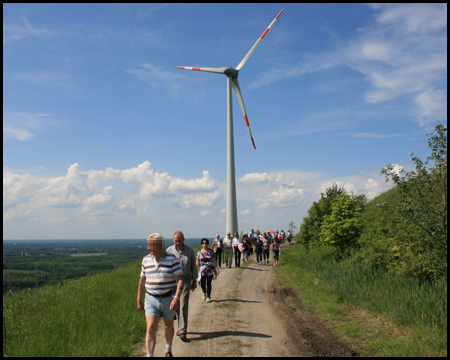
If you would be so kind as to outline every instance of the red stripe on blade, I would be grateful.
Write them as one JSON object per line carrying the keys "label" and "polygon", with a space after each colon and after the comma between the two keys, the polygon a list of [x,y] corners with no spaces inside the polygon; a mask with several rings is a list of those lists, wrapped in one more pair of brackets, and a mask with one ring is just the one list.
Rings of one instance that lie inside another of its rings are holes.
{"label": "red stripe on blade", "polygon": [[281,14],[284,10],[284,7],[277,16],[276,19],[278,19]]}
{"label": "red stripe on blade", "polygon": [[266,35],[267,33],[270,29],[268,27],[262,35],[261,34],[261,39],[263,39]]}
{"label": "red stripe on blade", "polygon": [[246,121],[246,126],[249,127],[249,123],[248,120],[247,115],[244,115],[245,123]]}
{"label": "red stripe on blade", "polygon": [[193,67],[192,70],[200,71],[201,68],[199,67]]}

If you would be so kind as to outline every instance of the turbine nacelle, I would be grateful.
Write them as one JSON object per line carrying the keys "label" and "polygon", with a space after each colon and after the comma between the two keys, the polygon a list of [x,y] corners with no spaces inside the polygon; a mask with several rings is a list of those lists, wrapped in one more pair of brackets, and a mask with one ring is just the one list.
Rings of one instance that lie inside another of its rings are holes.
{"label": "turbine nacelle", "polygon": [[230,78],[235,79],[238,77],[239,71],[231,67],[229,67],[224,70],[224,74],[228,77],[232,77]]}

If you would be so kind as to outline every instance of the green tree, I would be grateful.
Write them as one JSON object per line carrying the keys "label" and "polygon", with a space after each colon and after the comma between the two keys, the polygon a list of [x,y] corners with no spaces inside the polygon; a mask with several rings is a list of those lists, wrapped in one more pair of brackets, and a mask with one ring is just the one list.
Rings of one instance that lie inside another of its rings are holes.
{"label": "green tree", "polygon": [[387,165],[382,171],[386,176],[386,181],[392,180],[399,188],[401,195],[401,201],[396,205],[396,209],[406,221],[417,226],[422,229],[426,237],[425,241],[430,243],[425,247],[434,249],[441,248],[440,255],[435,261],[447,261],[447,140],[447,128],[440,124],[435,127],[435,133],[429,134],[428,144],[432,154],[424,162],[413,154],[411,154],[415,166],[415,170],[407,172],[403,169],[396,171],[396,167],[391,164]]}
{"label": "green tree", "polygon": [[337,197],[332,203],[331,208],[331,213],[325,217],[322,225],[320,229],[320,239],[322,243],[339,248],[342,257],[344,254],[345,250],[354,245],[358,239],[362,228],[362,219],[361,214],[363,209],[367,202],[365,195],[356,196],[347,194],[344,192]]}
{"label": "green tree", "polygon": [[422,281],[436,281],[445,277],[445,262],[441,258],[442,249],[441,245],[427,241],[423,230],[410,222],[406,222],[393,205],[401,201],[399,187],[394,187],[370,201],[363,211],[363,228],[355,248],[352,248],[352,257],[346,260],[352,263],[363,263],[372,267],[383,270],[395,275],[418,278]]}
{"label": "green tree", "polygon": [[331,213],[332,202],[341,194],[345,192],[344,188],[339,188],[336,183],[334,185],[326,189],[325,193],[321,193],[321,197],[318,202],[314,202],[308,212],[308,216],[303,218],[303,221],[300,227],[300,234],[298,238],[300,243],[310,248],[316,246],[320,246],[319,238],[320,238],[321,227],[325,217]]}

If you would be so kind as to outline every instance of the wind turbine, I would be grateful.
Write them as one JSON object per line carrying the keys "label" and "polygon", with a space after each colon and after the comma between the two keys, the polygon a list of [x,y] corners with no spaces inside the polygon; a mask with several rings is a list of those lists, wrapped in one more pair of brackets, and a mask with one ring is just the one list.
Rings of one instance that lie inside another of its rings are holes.
{"label": "wind turbine", "polygon": [[244,118],[253,146],[256,149],[242,97],[238,81],[239,72],[244,66],[250,57],[284,10],[284,7],[274,19],[239,64],[235,68],[229,67],[214,68],[208,67],[192,67],[178,66],[179,69],[191,70],[209,72],[227,75],[227,205],[226,228],[226,232],[230,232],[232,237],[238,230],[236,195],[235,169],[234,152],[233,116],[232,109],[232,98],[231,87],[234,90],[239,102]]}

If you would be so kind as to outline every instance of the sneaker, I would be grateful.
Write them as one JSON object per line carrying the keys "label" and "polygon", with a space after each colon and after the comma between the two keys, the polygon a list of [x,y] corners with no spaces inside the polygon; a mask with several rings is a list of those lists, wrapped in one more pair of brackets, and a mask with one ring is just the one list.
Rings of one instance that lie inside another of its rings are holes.
{"label": "sneaker", "polygon": [[206,300],[206,293],[203,293],[202,299],[205,300]]}
{"label": "sneaker", "polygon": [[211,298],[209,297],[207,297],[206,302],[209,303],[211,302]]}

